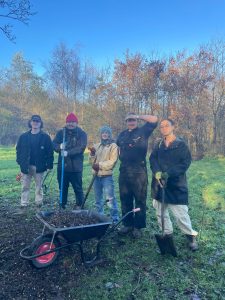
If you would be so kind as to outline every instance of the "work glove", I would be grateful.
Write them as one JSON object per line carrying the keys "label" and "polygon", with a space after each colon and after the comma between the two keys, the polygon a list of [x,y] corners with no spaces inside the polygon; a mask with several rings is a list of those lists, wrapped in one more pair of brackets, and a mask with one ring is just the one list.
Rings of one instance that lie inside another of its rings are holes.
{"label": "work glove", "polygon": [[60,145],[60,149],[63,150],[65,150],[65,143],[61,143]]}
{"label": "work glove", "polygon": [[22,177],[21,173],[18,173],[16,176],[16,181],[19,182],[21,181],[21,177]]}
{"label": "work glove", "polygon": [[99,164],[98,163],[94,163],[92,166],[92,167],[97,173],[99,170]]}
{"label": "work glove", "polygon": [[158,180],[162,179],[162,173],[163,172],[159,171],[155,173],[155,178]]}
{"label": "work glove", "polygon": [[93,156],[95,156],[96,152],[96,149],[93,147],[89,147],[88,150],[90,151],[90,155]]}
{"label": "work glove", "polygon": [[61,151],[61,156],[66,157],[67,157],[68,153],[68,151],[64,150]]}
{"label": "work glove", "polygon": [[168,176],[169,177],[167,172],[159,172],[161,171],[155,173],[155,178],[158,180],[162,180],[167,181],[168,180]]}

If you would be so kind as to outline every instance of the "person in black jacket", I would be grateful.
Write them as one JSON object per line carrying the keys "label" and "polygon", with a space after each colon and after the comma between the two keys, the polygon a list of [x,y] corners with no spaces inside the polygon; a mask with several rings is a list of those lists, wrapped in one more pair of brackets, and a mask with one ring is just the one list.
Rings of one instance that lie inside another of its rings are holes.
{"label": "person in black jacket", "polygon": [[170,119],[163,119],[160,124],[160,131],[163,137],[163,139],[156,144],[150,156],[150,165],[153,175],[151,189],[152,190],[153,206],[156,210],[158,222],[161,228],[161,212],[162,190],[161,184],[165,184],[165,208],[164,212],[165,228],[165,234],[169,235],[173,233],[173,227],[170,218],[168,209],[170,209],[174,216],[179,227],[183,233],[185,233],[188,239],[191,250],[197,250],[197,246],[196,237],[198,233],[192,229],[191,221],[188,212],[188,189],[186,176],[186,172],[191,163],[191,154],[185,142],[174,134],[174,122]]}
{"label": "person in black jacket", "polygon": [[83,200],[82,176],[84,155],[83,154],[87,144],[87,135],[81,128],[77,126],[78,122],[78,119],[75,114],[71,113],[66,117],[65,136],[65,144],[63,144],[63,129],[59,130],[56,135],[53,141],[54,150],[59,153],[58,160],[58,170],[57,175],[59,187],[60,191],[61,189],[62,161],[62,154],[64,157],[64,177],[62,191],[62,208],[65,208],[67,201],[69,184],[71,183],[75,194],[76,200],[76,204],[75,208],[79,209],[82,204]]}
{"label": "person in black jacket", "polygon": [[[128,113],[125,120],[126,121],[127,129],[120,133],[117,140],[117,144],[119,148],[119,158],[121,162],[120,166],[119,183],[120,198],[121,202],[122,214],[123,216],[135,207],[141,209],[137,213],[128,215],[123,221],[123,226],[118,233],[125,234],[132,232],[133,238],[139,238],[141,235],[141,229],[146,227],[146,209],[147,187],[148,180],[147,176],[146,157],[148,146],[148,139],[156,127],[158,118],[152,115],[141,115],[139,116],[133,113]],[[138,127],[138,120],[140,119],[146,122],[142,127]]]}
{"label": "person in black jacket", "polygon": [[52,169],[54,157],[53,156],[53,147],[52,142],[50,136],[42,131],[43,123],[39,115],[33,115],[28,123],[28,125],[31,129],[20,136],[16,148],[16,160],[20,167],[21,171],[21,181],[22,185],[21,202],[21,209],[29,205],[29,201],[30,185],[33,176],[35,181],[36,186],[35,197],[35,202],[38,207],[42,206],[43,200],[42,182],[43,180],[44,172]]}

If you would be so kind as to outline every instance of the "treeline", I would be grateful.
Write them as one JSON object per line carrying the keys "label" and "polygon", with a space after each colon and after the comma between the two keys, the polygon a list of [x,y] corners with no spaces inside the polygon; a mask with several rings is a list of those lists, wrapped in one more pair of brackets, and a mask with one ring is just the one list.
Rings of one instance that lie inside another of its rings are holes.
{"label": "treeline", "polygon": [[194,156],[200,158],[207,154],[225,154],[225,72],[225,41],[218,40],[202,46],[190,53],[183,51],[169,57],[164,57],[154,54],[148,57],[140,53],[131,53],[127,51],[122,60],[115,59],[113,66],[107,66],[100,70],[90,62],[82,60],[76,48],[71,49],[61,42],[54,50],[48,62],[44,65],[45,73],[41,78],[34,71],[32,62],[27,61],[20,52],[15,55],[8,69],[1,69],[0,98],[1,103],[0,110],[1,123],[0,144],[15,144],[19,135],[26,129],[26,123],[31,114],[36,113],[41,115],[45,123],[45,128],[52,136],[64,123],[66,114],[71,111],[75,112],[78,116],[80,125],[87,131],[90,139],[96,139],[97,129],[104,124],[110,125],[113,129],[116,136],[124,127],[124,117],[127,111],[133,111],[139,114],[151,113],[163,117],[171,117],[176,121],[178,134],[184,137],[191,148]]}

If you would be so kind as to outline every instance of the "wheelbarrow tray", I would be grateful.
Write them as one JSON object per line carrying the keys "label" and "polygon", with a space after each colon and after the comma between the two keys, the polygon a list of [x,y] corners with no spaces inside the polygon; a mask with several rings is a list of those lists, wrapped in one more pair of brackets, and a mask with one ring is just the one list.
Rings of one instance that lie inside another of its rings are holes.
{"label": "wheelbarrow tray", "polygon": [[94,211],[86,210],[76,210],[71,212],[74,214],[74,218],[79,215],[93,217],[98,220],[98,223],[77,226],[65,227],[56,227],[48,222],[48,218],[55,214],[55,211],[47,212],[49,211],[42,211],[36,214],[36,217],[48,228],[53,231],[57,235],[59,234],[63,236],[64,239],[70,243],[81,242],[88,239],[97,238],[101,238],[106,232],[108,228],[112,223],[110,219]]}

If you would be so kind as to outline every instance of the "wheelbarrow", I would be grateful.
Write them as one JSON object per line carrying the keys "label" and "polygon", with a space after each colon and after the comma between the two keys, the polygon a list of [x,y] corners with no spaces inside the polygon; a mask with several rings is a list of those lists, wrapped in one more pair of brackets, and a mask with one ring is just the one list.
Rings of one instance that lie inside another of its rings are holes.
{"label": "wheelbarrow", "polygon": [[[135,213],[141,210],[136,208],[124,215],[116,224],[112,224],[111,219],[94,211],[88,210],[78,210],[72,211],[74,218],[83,216],[90,217],[94,217],[98,222],[94,224],[58,228],[48,222],[49,218],[58,212],[40,212],[36,214],[36,218],[43,224],[42,234],[33,241],[31,245],[21,250],[20,255],[22,258],[28,260],[32,266],[39,269],[47,267],[53,264],[56,260],[61,249],[71,247],[69,246],[75,245],[78,247],[78,251],[80,251],[81,259],[85,266],[87,267],[95,265],[100,261],[100,246],[102,242],[110,233],[114,231],[119,224],[131,213]],[[92,239],[96,238],[98,241],[96,245],[95,256],[90,260],[88,260],[83,249],[83,241]],[[45,232],[47,228],[48,233]]]}

